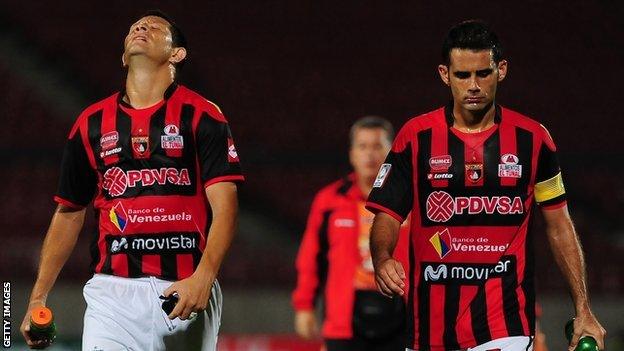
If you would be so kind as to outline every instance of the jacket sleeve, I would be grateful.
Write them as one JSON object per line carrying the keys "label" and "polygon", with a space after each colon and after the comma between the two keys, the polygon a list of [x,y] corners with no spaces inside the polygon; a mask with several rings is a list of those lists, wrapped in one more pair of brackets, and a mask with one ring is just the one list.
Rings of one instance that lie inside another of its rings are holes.
{"label": "jacket sleeve", "polygon": [[308,219],[306,227],[296,260],[297,280],[297,284],[292,296],[293,307],[297,310],[310,310],[314,309],[319,293],[325,284],[328,264],[327,260],[328,242],[328,225],[331,212],[327,207],[322,193],[319,193],[314,199]]}

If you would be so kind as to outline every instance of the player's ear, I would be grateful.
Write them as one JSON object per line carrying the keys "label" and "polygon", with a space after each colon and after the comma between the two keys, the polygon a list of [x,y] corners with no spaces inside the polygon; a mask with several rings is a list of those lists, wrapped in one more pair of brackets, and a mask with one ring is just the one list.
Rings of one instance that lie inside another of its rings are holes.
{"label": "player's ear", "polygon": [[172,53],[170,57],[169,62],[172,64],[176,64],[182,61],[186,58],[187,54],[187,52],[185,48],[181,47],[177,47],[172,49]]}
{"label": "player's ear", "polygon": [[122,63],[122,67],[126,67],[127,65],[127,64],[125,60],[125,53],[122,53],[121,59]]}
{"label": "player's ear", "polygon": [[442,81],[447,85],[450,85],[449,68],[448,66],[441,64],[438,67],[438,72]]}
{"label": "player's ear", "polygon": [[508,68],[508,62],[505,60],[501,60],[498,64],[498,80],[499,82],[503,80],[506,76]]}

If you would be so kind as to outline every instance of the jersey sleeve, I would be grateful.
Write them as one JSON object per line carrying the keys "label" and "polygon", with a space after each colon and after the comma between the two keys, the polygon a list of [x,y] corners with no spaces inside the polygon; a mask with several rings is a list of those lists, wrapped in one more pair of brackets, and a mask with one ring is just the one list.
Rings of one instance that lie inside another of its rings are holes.
{"label": "jersey sleeve", "polygon": [[91,166],[78,128],[74,128],[70,134],[65,146],[62,159],[59,183],[56,195],[54,198],[56,202],[69,207],[76,208],[82,208],[87,206],[95,196],[97,188],[97,176],[94,169]]}
{"label": "jersey sleeve", "polygon": [[399,133],[394,142],[391,150],[387,156],[385,161],[381,166],[365,207],[374,213],[385,212],[397,220],[402,223],[405,219],[412,208],[413,204],[413,185],[412,142],[408,138],[407,128],[404,127]]}
{"label": "jersey sleeve", "polygon": [[543,130],[543,134],[538,156],[536,176],[534,190],[534,194],[537,204],[547,209],[553,209],[561,207],[566,204],[566,194],[561,171],[556,152],[556,147],[551,137],[546,128],[542,126]]}
{"label": "jersey sleeve", "polygon": [[200,169],[201,179],[205,187],[220,182],[230,181],[233,182],[240,182],[244,180],[241,168],[240,161],[228,123],[224,120],[217,120],[204,113],[200,118],[197,128],[196,135],[197,147]]}
{"label": "jersey sleeve", "polygon": [[326,279],[328,264],[327,256],[328,246],[328,231],[329,217],[332,213],[324,205],[323,197],[319,193],[313,202],[301,244],[296,258],[297,284],[292,296],[293,307],[297,310],[310,310],[314,309],[317,299]]}

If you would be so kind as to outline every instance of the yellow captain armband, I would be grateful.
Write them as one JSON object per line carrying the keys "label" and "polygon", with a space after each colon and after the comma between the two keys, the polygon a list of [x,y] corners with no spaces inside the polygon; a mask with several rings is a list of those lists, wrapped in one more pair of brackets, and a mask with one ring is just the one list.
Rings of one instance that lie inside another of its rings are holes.
{"label": "yellow captain armband", "polygon": [[539,203],[547,201],[558,197],[565,194],[565,189],[560,171],[558,174],[551,178],[541,182],[535,184],[534,190],[534,194],[536,202]]}

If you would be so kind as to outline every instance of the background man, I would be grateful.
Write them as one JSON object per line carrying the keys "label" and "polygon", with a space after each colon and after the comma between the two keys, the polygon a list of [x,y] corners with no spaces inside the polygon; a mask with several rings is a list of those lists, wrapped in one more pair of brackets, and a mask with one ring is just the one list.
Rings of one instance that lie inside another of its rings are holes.
{"label": "background man", "polygon": [[[93,199],[99,227],[92,246],[92,269],[95,274],[83,288],[87,306],[84,323],[83,349],[186,350],[215,350],[221,312],[221,294],[216,275],[234,234],[237,212],[236,182],[243,180],[237,155],[226,119],[217,106],[190,90],[174,82],[176,71],[188,54],[183,33],[165,14],[151,10],[131,26],[124,42],[123,65],[128,69],[125,89],[89,107],[79,116],[70,133],[63,156],[59,188],[55,199],[58,203],[42,248],[38,275],[21,329],[29,347],[46,348],[50,340],[31,340],[28,322],[30,309],[43,305],[61,269],[71,252],[84,222],[85,208]],[[160,295],[169,298],[174,293],[180,300],[168,316],[162,309]]]}
{"label": "background man", "polygon": [[[359,119],[353,125],[350,132],[350,147],[349,158],[354,172],[320,190],[314,200],[296,262],[298,274],[297,286],[293,294],[293,304],[295,308],[295,330],[301,336],[309,339],[318,335],[314,306],[319,292],[323,291],[325,316],[322,333],[328,351],[341,350],[404,350],[404,301],[400,298],[388,299],[377,292],[369,247],[369,237],[373,214],[364,208],[365,200],[371,189],[380,166],[390,149],[394,133],[392,126],[386,119],[370,116]],[[407,225],[401,233],[404,242],[394,253],[396,258],[406,262]]]}
{"label": "background man", "polygon": [[[498,83],[506,77],[508,67],[496,35],[479,21],[466,21],[452,28],[443,45],[443,62],[438,69],[442,81],[450,87],[453,99],[452,104],[408,121],[398,135],[377,179],[366,206],[377,212],[372,230],[371,247],[377,280],[384,295],[408,295],[408,347],[417,350],[526,350],[532,348],[535,325],[532,237],[528,230],[531,211],[534,202],[539,205],[547,223],[547,234],[554,257],[568,282],[576,310],[575,335],[570,346],[571,350],[583,334],[595,337],[602,350],[605,332],[591,312],[586,284],[583,254],[567,209],[565,192],[553,141],[542,125],[520,114],[494,104]],[[406,273],[403,266],[391,256],[400,223],[411,210],[410,267]],[[407,276],[411,283],[407,289],[403,281]]]}

